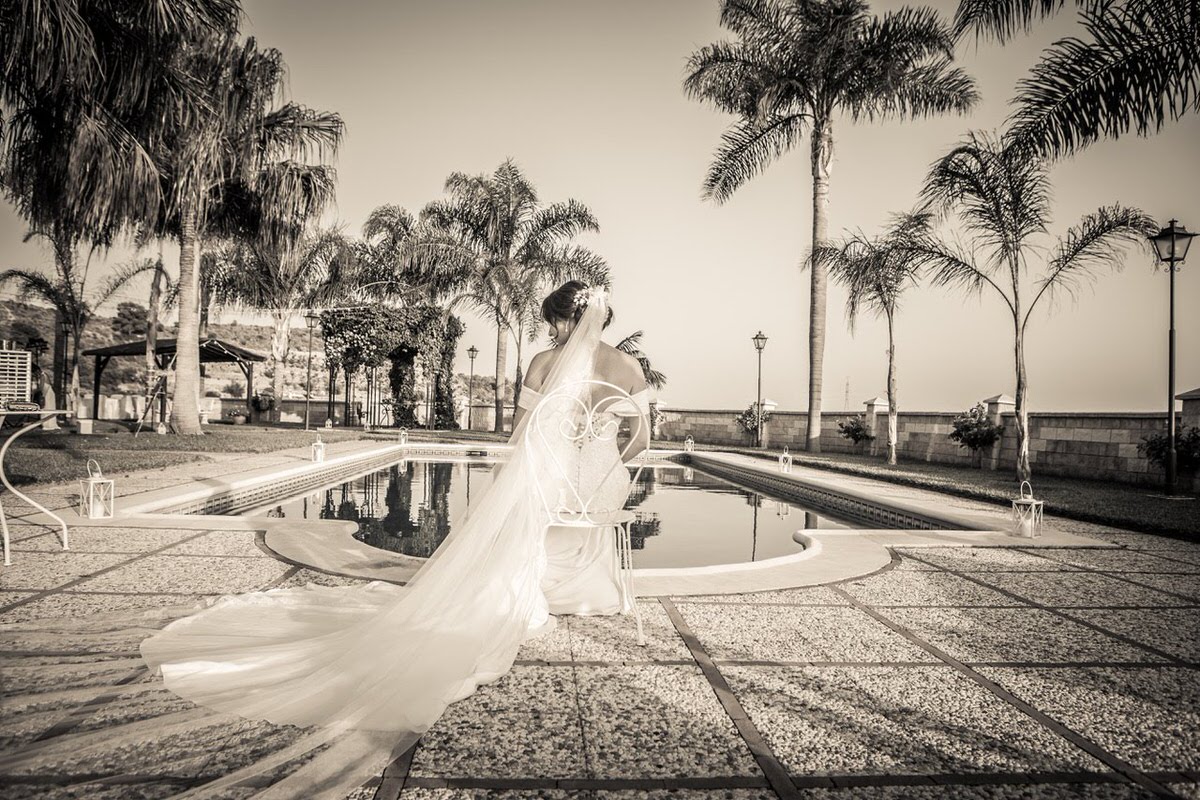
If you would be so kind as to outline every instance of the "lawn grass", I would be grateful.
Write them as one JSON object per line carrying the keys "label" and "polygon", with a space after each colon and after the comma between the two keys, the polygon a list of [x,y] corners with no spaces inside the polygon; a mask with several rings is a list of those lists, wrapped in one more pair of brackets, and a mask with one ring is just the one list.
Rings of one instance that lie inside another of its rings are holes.
{"label": "lawn grass", "polygon": [[[1200,539],[1200,499],[1192,495],[1187,499],[1167,499],[1157,487],[1036,474],[1036,469],[1031,482],[1035,496],[1045,502],[1045,513],[1132,530],[1195,540]],[[802,451],[790,453],[796,465],[862,476],[971,498],[1011,508],[1011,501],[1018,496],[1020,486],[1014,472],[989,470],[902,459],[892,467],[877,457],[846,454],[808,454]],[[776,461],[781,452],[748,448],[696,444],[696,450],[735,452]],[[682,447],[682,443],[655,441],[655,445]]]}
{"label": "lawn grass", "polygon": [[[5,461],[6,472],[15,485],[76,480],[86,476],[86,461],[95,457],[108,475],[119,475],[142,469],[157,469],[191,462],[209,460],[205,453],[264,453],[306,446],[315,440],[317,432],[291,428],[269,428],[256,426],[208,425],[203,436],[158,435],[150,430],[135,436],[129,428],[119,423],[96,423],[96,433],[84,437],[69,430],[29,432],[9,451]],[[338,442],[363,438],[360,430],[320,430],[321,438],[327,442]]]}

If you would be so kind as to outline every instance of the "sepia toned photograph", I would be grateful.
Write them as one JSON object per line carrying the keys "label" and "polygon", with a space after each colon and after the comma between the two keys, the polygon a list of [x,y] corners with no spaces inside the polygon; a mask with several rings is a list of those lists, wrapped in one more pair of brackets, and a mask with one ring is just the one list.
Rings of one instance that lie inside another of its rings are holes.
{"label": "sepia toned photograph", "polygon": [[1200,225],[1200,3],[1193,0],[0,0],[0,796],[8,800],[1200,800],[1200,248],[1187,260]]}

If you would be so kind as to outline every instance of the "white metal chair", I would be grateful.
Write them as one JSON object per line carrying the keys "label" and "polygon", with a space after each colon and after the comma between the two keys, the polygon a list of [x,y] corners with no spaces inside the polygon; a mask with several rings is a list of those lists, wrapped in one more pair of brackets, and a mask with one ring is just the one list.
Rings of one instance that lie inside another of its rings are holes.
{"label": "white metal chair", "polygon": [[[647,423],[646,417],[627,391],[613,384],[593,379],[571,382],[542,397],[531,412],[524,442],[531,459],[539,452],[544,453],[551,473],[551,485],[535,484],[546,515],[545,530],[556,527],[613,529],[616,536],[613,567],[621,598],[621,607],[631,609],[636,621],[638,645],[646,645],[642,621],[634,590],[630,524],[636,520],[634,512],[623,509],[594,509],[598,493],[617,470],[626,470],[625,457]],[[611,467],[590,487],[580,486],[579,457],[570,458],[569,449],[581,450],[590,440],[614,441],[620,432],[620,417],[630,418],[630,438]],[[631,481],[636,484],[643,468],[640,463]]]}

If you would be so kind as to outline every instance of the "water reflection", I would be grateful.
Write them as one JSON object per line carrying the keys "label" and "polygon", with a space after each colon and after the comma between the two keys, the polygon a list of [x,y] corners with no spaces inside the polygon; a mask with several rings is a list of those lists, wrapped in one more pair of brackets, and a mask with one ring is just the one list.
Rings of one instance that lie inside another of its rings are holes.
{"label": "water reflection", "polygon": [[[790,519],[792,505],[728,483],[701,472],[676,466],[646,467],[632,487],[626,507],[636,513],[630,532],[636,565],[644,567],[693,566],[770,558],[796,552],[799,546],[792,536],[800,528],[799,519]],[[494,464],[483,462],[446,462],[407,460],[353,481],[261,510],[267,516],[347,520],[358,524],[357,538],[371,546],[420,558],[430,557],[454,526],[464,520],[473,499],[480,499],[491,485]],[[803,515],[803,529],[845,527],[842,523],[795,506]],[[775,512],[759,514],[760,508]]]}

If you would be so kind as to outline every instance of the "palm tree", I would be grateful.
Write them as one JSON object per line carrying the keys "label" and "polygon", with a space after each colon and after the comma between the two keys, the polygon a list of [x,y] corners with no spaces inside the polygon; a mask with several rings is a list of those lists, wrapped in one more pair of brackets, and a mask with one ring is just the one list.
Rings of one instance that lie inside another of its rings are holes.
{"label": "palm tree", "polygon": [[29,0],[0,4],[0,168],[6,193],[34,230],[67,229],[63,234],[102,243],[130,222],[154,216],[160,208],[159,173],[150,153],[155,145],[155,125],[161,111],[156,102],[166,96],[190,114],[203,102],[180,68],[174,53],[234,29],[241,14],[238,0],[180,0],[136,10],[121,0],[66,2],[59,0]]}
{"label": "palm tree", "polygon": [[1049,251],[1045,273],[1033,284],[1034,295],[1025,308],[1021,279],[1029,263],[1042,251],[1035,241],[1046,233],[1050,222],[1050,187],[1045,165],[1022,148],[1004,146],[998,139],[975,133],[933,165],[922,192],[927,209],[954,214],[958,226],[969,235],[966,247],[942,241],[927,227],[911,231],[906,255],[931,271],[933,284],[957,287],[976,295],[993,290],[1004,302],[1012,318],[1016,381],[1016,419],[1018,434],[1017,479],[1029,480],[1028,385],[1025,366],[1025,331],[1035,308],[1044,296],[1052,301],[1060,291],[1074,297],[1083,281],[1093,281],[1099,268],[1120,269],[1124,246],[1134,243],[1146,247],[1146,237],[1157,229],[1153,220],[1141,211],[1116,205],[1104,206],[1080,219]]}
{"label": "palm tree", "polygon": [[491,176],[456,173],[449,176],[444,187],[450,198],[428,204],[420,215],[433,232],[443,235],[426,248],[439,254],[439,269],[446,270],[449,284],[458,287],[453,293],[452,305],[471,305],[496,325],[496,432],[503,432],[503,382],[507,367],[507,334],[515,327],[524,303],[522,278],[557,260],[579,233],[599,230],[598,223],[588,208],[573,199],[541,207],[535,189],[511,158],[507,160]]}
{"label": "palm tree", "polygon": [[342,292],[347,284],[344,277],[350,265],[350,245],[338,231],[323,231],[292,244],[277,245],[261,241],[229,246],[215,255],[222,264],[217,273],[220,277],[213,285],[213,299],[217,305],[232,305],[268,312],[273,324],[271,351],[273,368],[270,388],[275,402],[271,421],[279,422],[282,397],[283,370],[289,352],[292,321],[302,309],[324,304]]}
{"label": "palm tree", "polygon": [[[62,398],[64,407],[77,413],[80,409],[80,387],[79,364],[82,338],[97,309],[108,301],[133,278],[155,268],[154,261],[135,262],[118,268],[89,299],[88,275],[93,257],[100,248],[94,244],[88,247],[86,255],[80,259],[80,242],[59,235],[37,232],[29,235],[47,235],[54,250],[55,275],[51,277],[39,271],[24,269],[7,269],[0,273],[0,285],[15,284],[23,297],[36,297],[52,306],[58,320],[65,324],[68,339],[64,347],[64,373],[68,384],[67,397]],[[62,336],[62,330],[55,332],[55,336]]]}
{"label": "palm tree", "polygon": [[[1125,0],[1121,2],[1079,2],[1081,24],[1087,36],[1061,39],[1047,49],[1028,77],[1020,81],[1009,135],[1013,141],[1043,156],[1057,157],[1070,154],[1102,138],[1117,138],[1133,129],[1141,136],[1160,130],[1164,123],[1200,109],[1200,6],[1193,0]],[[973,29],[977,37],[990,37],[1004,43],[1067,4],[1064,0],[961,0],[954,20],[957,35]]]}
{"label": "palm tree", "polygon": [[[708,102],[721,111],[741,117],[724,134],[703,186],[704,197],[721,203],[773,161],[800,144],[803,134],[809,132],[813,200],[812,249],[827,241],[830,167],[833,153],[833,118],[840,111],[856,121],[897,117],[903,119],[968,110],[978,98],[973,79],[952,65],[954,38],[934,10],[905,7],[875,18],[864,0],[722,0],[720,22],[738,38],[702,47],[690,57],[684,87],[689,96]],[[815,262],[811,271],[807,450],[819,453],[827,275],[823,266]]]}
{"label": "palm tree", "polygon": [[281,54],[275,49],[259,50],[252,38],[243,42],[227,37],[184,53],[187,74],[203,88],[208,102],[195,114],[176,107],[166,116],[155,158],[165,176],[164,195],[171,201],[157,223],[160,229],[174,231],[180,241],[179,306],[175,391],[172,422],[176,432],[199,435],[199,337],[200,279],[197,267],[203,235],[237,234],[282,248],[293,246],[309,220],[314,219],[334,196],[333,172],[328,166],[305,163],[311,153],[319,159],[335,152],[344,132],[344,124],[337,114],[312,110],[293,103],[275,107],[286,69]]}
{"label": "palm tree", "polygon": [[638,330],[623,339],[616,345],[616,349],[637,359],[641,367],[646,384],[657,391],[662,389],[666,384],[667,379],[665,375],[652,367],[649,357],[640,349],[643,330]]}
{"label": "palm tree", "polygon": [[887,381],[888,415],[887,463],[894,466],[897,462],[898,416],[899,411],[896,375],[894,324],[901,294],[909,285],[915,285],[919,275],[919,259],[908,247],[913,236],[922,233],[928,226],[928,214],[908,214],[899,216],[881,237],[870,238],[859,232],[813,253],[812,260],[823,260],[832,276],[848,290],[846,313],[851,333],[861,310],[868,309],[886,318],[888,338],[888,362]]}
{"label": "palm tree", "polygon": [[508,328],[516,343],[516,372],[514,386],[514,404],[519,402],[523,384],[523,368],[522,351],[524,342],[532,343],[538,340],[538,333],[543,322],[541,308],[544,297],[556,286],[570,280],[578,280],[590,286],[611,287],[611,280],[607,266],[603,259],[591,251],[581,247],[568,247],[550,251],[544,258],[532,262],[511,276],[508,294],[509,301]]}

